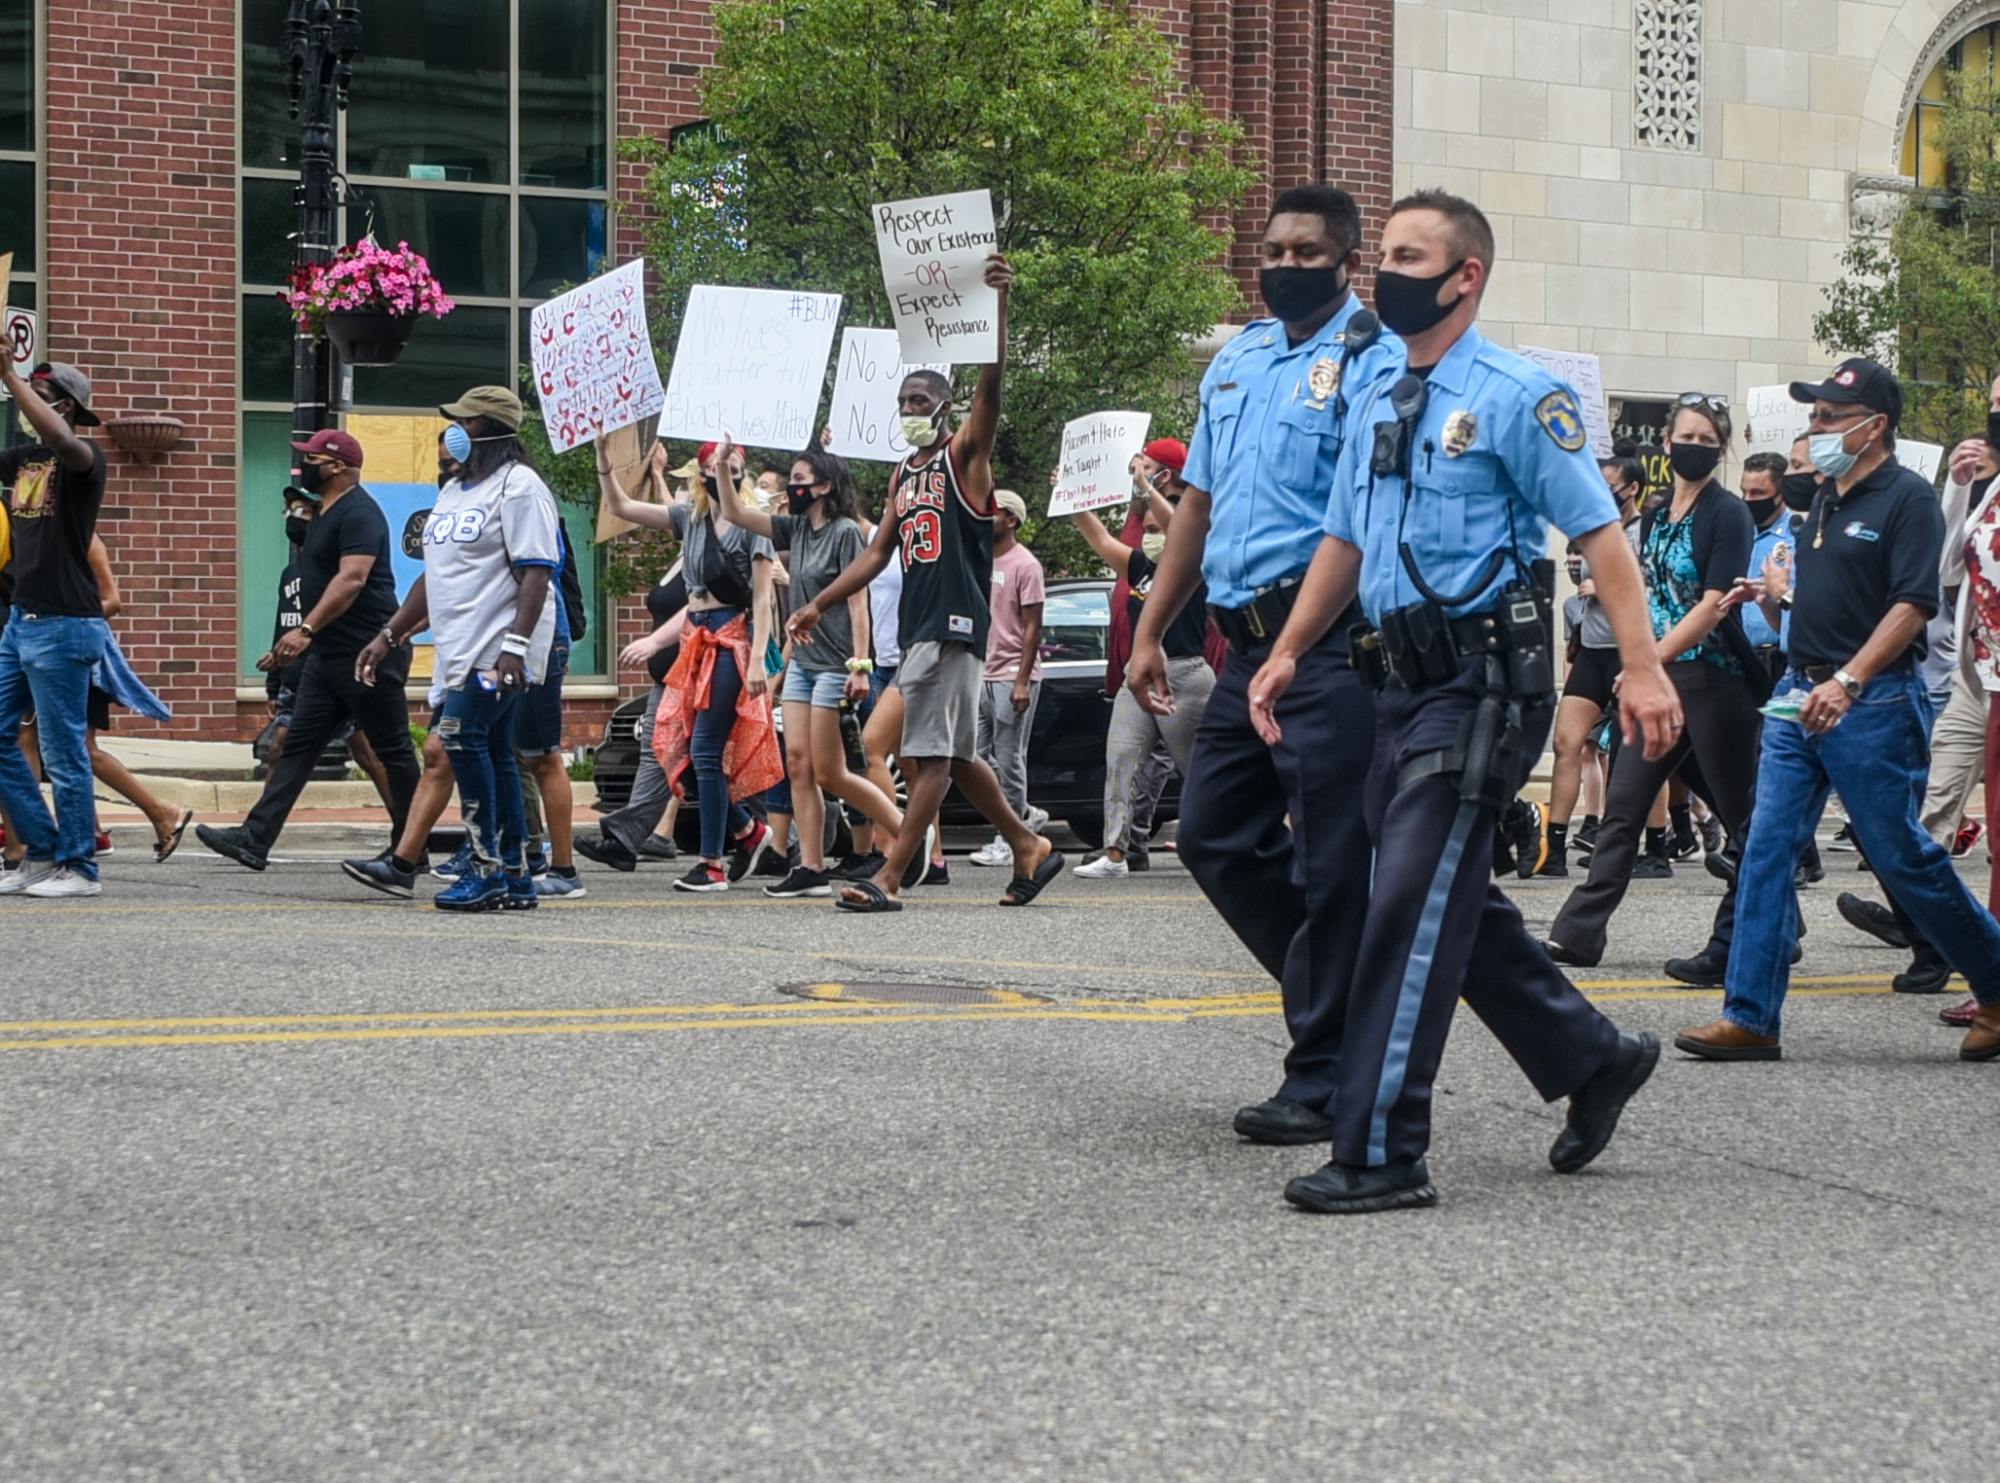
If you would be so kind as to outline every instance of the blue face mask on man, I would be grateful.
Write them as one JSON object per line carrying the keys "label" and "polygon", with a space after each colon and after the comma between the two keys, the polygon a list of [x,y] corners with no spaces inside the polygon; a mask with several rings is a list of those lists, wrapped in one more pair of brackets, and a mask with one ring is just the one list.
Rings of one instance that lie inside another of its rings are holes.
{"label": "blue face mask on man", "polygon": [[1838,479],[1848,473],[1859,460],[1860,453],[1846,451],[1845,440],[1846,436],[1866,426],[1875,414],[1850,429],[1813,433],[1808,442],[1809,455],[1814,465],[1824,477]]}

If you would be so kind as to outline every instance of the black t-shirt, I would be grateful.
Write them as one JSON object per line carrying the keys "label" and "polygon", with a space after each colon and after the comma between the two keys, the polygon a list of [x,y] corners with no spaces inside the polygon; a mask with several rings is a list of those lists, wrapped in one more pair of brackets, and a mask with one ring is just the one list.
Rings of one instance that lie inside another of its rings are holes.
{"label": "black t-shirt", "polygon": [[399,607],[392,570],[388,524],[380,507],[364,489],[356,485],[309,523],[299,562],[304,583],[300,597],[302,613],[309,615],[321,600],[345,556],[372,556],[375,561],[361,590],[347,610],[314,635],[313,648],[325,654],[357,654],[390,622]]}
{"label": "black t-shirt", "polygon": [[965,498],[948,445],[920,469],[906,459],[892,475],[889,512],[894,521],[905,573],[899,608],[900,642],[905,653],[917,642],[961,643],[984,657],[991,615],[993,515],[974,510]]}
{"label": "black t-shirt", "polygon": [[93,467],[80,473],[64,467],[46,445],[32,444],[0,452],[0,488],[11,488],[10,506],[13,552],[9,573],[14,586],[12,602],[24,611],[45,615],[101,618],[103,607],[87,557],[105,492],[106,468],[103,452],[92,443]]}
{"label": "black t-shirt", "polygon": [[[272,642],[273,648],[285,633],[297,628],[303,620],[304,612],[301,602],[304,581],[301,564],[296,557],[282,570],[279,581],[279,596],[275,616]],[[282,690],[288,688],[296,690],[304,658],[281,670],[275,668],[266,672],[267,695],[275,699]]]}
{"label": "black t-shirt", "polygon": [[[1846,664],[1862,649],[1892,605],[1908,602],[1933,617],[1940,607],[1939,559],[1944,537],[1943,511],[1932,485],[1891,459],[1838,499],[1832,480],[1822,483],[1797,544],[1795,594],[1789,633],[1789,656],[1794,666]],[[1920,662],[1927,650],[1921,627],[1898,663]]]}
{"label": "black t-shirt", "polygon": [[[1200,657],[1205,654],[1207,621],[1206,610],[1206,583],[1199,585],[1162,635],[1162,651],[1170,658]],[[1128,614],[1135,631],[1151,591],[1157,564],[1141,550],[1134,549],[1130,556],[1127,573],[1131,594],[1128,600]]]}

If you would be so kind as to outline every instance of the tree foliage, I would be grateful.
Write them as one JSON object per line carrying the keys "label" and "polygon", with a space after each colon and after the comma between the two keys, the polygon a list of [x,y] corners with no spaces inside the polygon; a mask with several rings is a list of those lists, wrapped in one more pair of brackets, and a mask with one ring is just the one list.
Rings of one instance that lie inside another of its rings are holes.
{"label": "tree foliage", "polygon": [[[1192,415],[1192,342],[1239,306],[1225,262],[1226,222],[1250,180],[1233,158],[1240,131],[1210,115],[1176,70],[1174,48],[1142,15],[1089,0],[724,0],[714,11],[716,47],[704,94],[713,128],[627,146],[647,166],[645,243],[654,289],[655,343],[670,352],[689,290],[697,283],[839,291],[846,325],[890,325],[870,209],[879,202],[985,187],[992,192],[999,243],[1018,271],[1010,308],[1005,419],[995,452],[996,477],[1041,509],[1063,422],[1084,412],[1127,407],[1152,412],[1159,433],[1185,431]],[[1030,538],[1053,572],[1091,565],[1067,520],[1031,525]],[[886,468],[857,469],[879,491]],[[960,370],[961,407],[972,376]]]}
{"label": "tree foliage", "polygon": [[1949,73],[1944,104],[1928,143],[1945,161],[1947,186],[1942,190],[1919,189],[1885,236],[1855,238],[1842,257],[1844,276],[1827,290],[1828,308],[1814,317],[1814,336],[1831,354],[1866,354],[1895,369],[1904,384],[1905,435],[1947,445],[1983,425],[1990,381],[2000,366],[2000,155],[2000,94],[1983,74]]}

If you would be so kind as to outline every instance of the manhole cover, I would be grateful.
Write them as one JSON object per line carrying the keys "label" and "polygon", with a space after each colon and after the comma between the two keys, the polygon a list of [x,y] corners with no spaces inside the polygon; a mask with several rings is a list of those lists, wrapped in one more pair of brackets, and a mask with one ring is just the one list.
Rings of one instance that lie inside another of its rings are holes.
{"label": "manhole cover", "polygon": [[780,993],[815,1001],[865,1005],[965,1005],[1018,1007],[1052,1002],[1045,997],[1010,989],[958,985],[903,982],[852,983],[821,983],[781,985]]}

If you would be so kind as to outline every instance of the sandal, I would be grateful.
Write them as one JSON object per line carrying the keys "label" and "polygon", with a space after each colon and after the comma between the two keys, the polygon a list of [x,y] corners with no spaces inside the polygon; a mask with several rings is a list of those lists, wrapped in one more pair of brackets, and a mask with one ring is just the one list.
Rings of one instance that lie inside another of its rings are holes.
{"label": "sandal", "polygon": [[891,897],[871,879],[845,885],[835,900],[839,909],[860,914],[874,914],[900,912],[903,908],[901,902]]}
{"label": "sandal", "polygon": [[1004,907],[1028,906],[1060,874],[1066,863],[1064,856],[1052,848],[1032,877],[1015,876],[998,904]]}
{"label": "sandal", "polygon": [[156,839],[154,846],[155,863],[164,863],[178,848],[185,832],[196,816],[191,808],[182,807],[176,826],[164,839]]}

